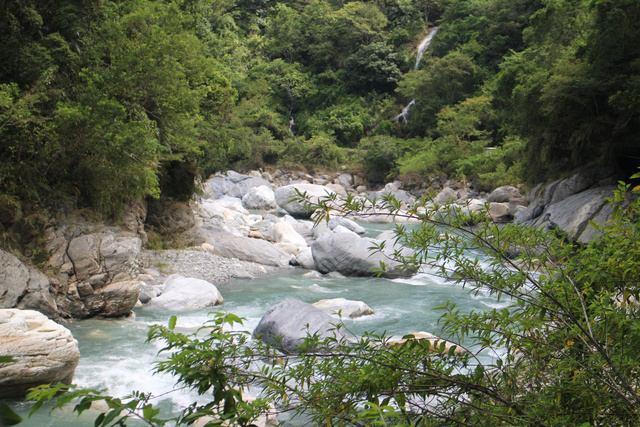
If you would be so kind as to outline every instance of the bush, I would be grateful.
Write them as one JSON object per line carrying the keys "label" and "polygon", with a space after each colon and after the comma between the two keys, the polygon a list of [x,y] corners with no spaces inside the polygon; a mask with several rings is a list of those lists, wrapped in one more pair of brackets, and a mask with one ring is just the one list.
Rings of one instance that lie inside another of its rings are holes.
{"label": "bush", "polygon": [[360,141],[360,149],[362,153],[362,157],[363,167],[368,176],[368,180],[373,183],[383,183],[390,175],[394,174],[401,151],[398,139],[388,136],[379,135],[369,138],[365,138]]}

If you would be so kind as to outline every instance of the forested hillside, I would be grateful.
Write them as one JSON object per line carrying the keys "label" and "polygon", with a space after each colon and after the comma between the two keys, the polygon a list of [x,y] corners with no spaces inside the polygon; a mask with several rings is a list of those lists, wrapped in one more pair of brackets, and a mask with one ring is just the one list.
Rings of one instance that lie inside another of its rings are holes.
{"label": "forested hillside", "polygon": [[[41,208],[62,203],[112,214],[130,200],[148,197],[188,197],[194,189],[194,178],[227,168],[286,167],[296,166],[365,169],[373,182],[401,174],[419,176],[442,173],[456,178],[474,180],[481,186],[520,181],[540,182],[591,161],[615,164],[634,170],[640,159],[640,4],[634,0],[435,0],[337,1],[189,0],[45,1],[3,1],[0,28],[0,218],[5,228]],[[418,70],[413,70],[417,44],[435,25],[440,28]],[[406,104],[416,99],[405,121],[396,119]]]}

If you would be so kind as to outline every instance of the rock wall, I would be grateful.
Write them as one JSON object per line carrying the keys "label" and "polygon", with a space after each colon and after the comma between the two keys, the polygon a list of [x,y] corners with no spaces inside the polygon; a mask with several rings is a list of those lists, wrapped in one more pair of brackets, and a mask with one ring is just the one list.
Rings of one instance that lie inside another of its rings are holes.
{"label": "rock wall", "polygon": [[117,228],[66,220],[47,230],[47,241],[46,246],[51,256],[46,268],[54,273],[52,280],[56,287],[55,297],[60,315],[67,317],[82,318],[95,316],[116,317],[127,315],[138,301],[139,283],[137,279],[140,267],[139,258],[142,246],[142,238],[133,232]]}
{"label": "rock wall", "polygon": [[[539,185],[533,188],[526,197],[530,202],[528,207],[515,215],[515,221],[524,225],[554,230],[564,234],[569,240],[586,243],[598,237],[599,232],[592,227],[590,222],[605,224],[612,216],[613,208],[607,200],[617,188],[615,176],[612,171],[595,168],[585,168],[576,172],[569,177],[555,181],[547,185]],[[633,195],[629,195],[628,202]]]}

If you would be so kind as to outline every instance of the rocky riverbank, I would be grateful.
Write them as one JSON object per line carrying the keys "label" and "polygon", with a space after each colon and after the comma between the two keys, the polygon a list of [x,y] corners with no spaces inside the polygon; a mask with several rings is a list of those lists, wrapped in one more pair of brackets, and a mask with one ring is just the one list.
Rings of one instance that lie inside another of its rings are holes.
{"label": "rocky riverbank", "polygon": [[[410,256],[410,249],[390,246],[380,253],[372,254],[368,248],[391,238],[387,234],[374,239],[362,237],[363,229],[357,222],[386,222],[411,220],[407,209],[427,193],[433,197],[420,208],[425,212],[447,204],[457,205],[461,210],[474,211],[486,208],[493,222],[517,221],[527,225],[552,229],[566,234],[570,240],[586,242],[598,236],[589,221],[606,222],[612,211],[606,200],[615,188],[613,174],[585,169],[566,178],[534,189],[525,196],[516,187],[500,187],[489,193],[476,192],[470,184],[434,179],[427,185],[411,186],[396,181],[374,191],[357,175],[342,173],[315,176],[297,172],[268,174],[256,171],[246,174],[231,171],[217,174],[203,184],[203,195],[188,203],[165,203],[148,207],[144,203],[132,204],[118,224],[102,224],[78,215],[61,218],[47,229],[45,246],[50,256],[44,273],[7,252],[0,251],[0,308],[33,309],[53,318],[118,317],[128,315],[136,304],[163,304],[176,310],[220,304],[224,301],[214,285],[233,279],[248,279],[295,266],[318,271],[314,274],[339,273],[348,276],[368,276],[383,260],[387,265],[386,277],[410,276],[415,272],[388,259],[394,250],[401,250]],[[381,199],[393,194],[403,214],[395,218],[384,209],[371,208],[362,215],[343,215],[338,208],[339,200],[348,194],[356,200]],[[190,247],[180,250],[151,251],[142,249],[147,241],[146,224],[153,224],[156,230],[178,237]],[[313,203],[328,196],[335,209],[330,212],[332,220],[315,226],[309,218],[313,213],[309,206],[291,200],[298,192],[305,192]],[[354,301],[338,302],[346,309]],[[9,338],[1,335],[2,344]]]}

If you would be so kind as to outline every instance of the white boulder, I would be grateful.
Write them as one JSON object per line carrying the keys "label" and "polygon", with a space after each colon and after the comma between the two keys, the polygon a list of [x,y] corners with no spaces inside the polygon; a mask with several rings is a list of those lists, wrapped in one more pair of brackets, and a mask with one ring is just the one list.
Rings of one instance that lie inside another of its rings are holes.
{"label": "white boulder", "polygon": [[164,285],[164,291],[161,295],[151,300],[150,305],[164,308],[168,310],[177,310],[175,311],[194,309],[198,309],[222,304],[224,301],[217,288],[211,283],[204,280],[192,278],[187,278],[177,275],[173,275],[168,277]]}
{"label": "white boulder", "polygon": [[77,342],[68,329],[52,321],[42,314],[32,310],[4,309],[0,311],[0,356],[13,356],[16,361],[12,363],[0,364],[0,399],[15,398],[23,398],[29,388],[45,384],[62,382],[69,385],[73,378],[80,356]]}

